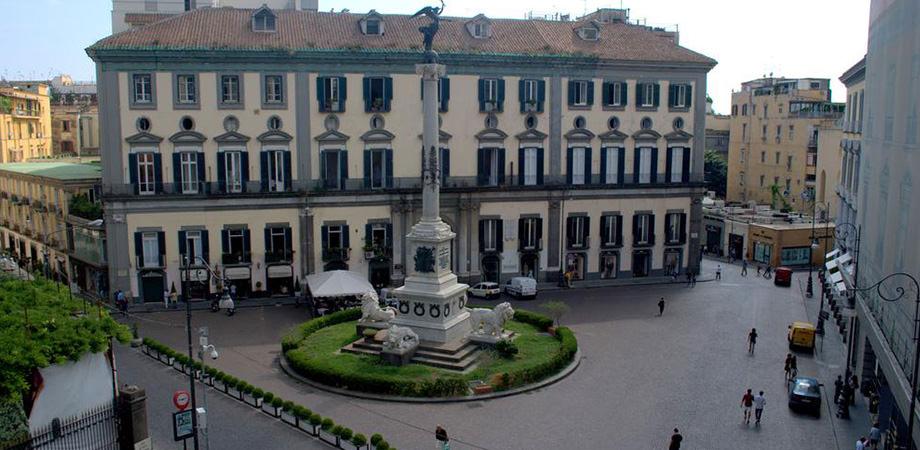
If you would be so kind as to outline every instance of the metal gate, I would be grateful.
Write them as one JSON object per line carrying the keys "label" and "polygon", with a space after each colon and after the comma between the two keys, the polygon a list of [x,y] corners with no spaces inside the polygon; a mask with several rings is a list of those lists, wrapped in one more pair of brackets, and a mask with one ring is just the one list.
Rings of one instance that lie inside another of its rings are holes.
{"label": "metal gate", "polygon": [[118,430],[115,403],[88,410],[81,414],[63,419],[56,418],[52,423],[32,433],[28,441],[12,448],[18,450],[118,450]]}

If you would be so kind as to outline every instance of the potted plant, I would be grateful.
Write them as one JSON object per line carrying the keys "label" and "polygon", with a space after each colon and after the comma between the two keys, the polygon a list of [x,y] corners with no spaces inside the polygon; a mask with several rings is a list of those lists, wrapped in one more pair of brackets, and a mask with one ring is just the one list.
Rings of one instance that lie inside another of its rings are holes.
{"label": "potted plant", "polygon": [[350,441],[351,445],[357,450],[366,448],[367,444],[367,437],[360,433],[358,433],[353,435]]}
{"label": "potted plant", "polygon": [[226,374],[220,371],[215,369],[215,370],[211,378],[211,386],[220,391],[226,393],[226,385],[224,380],[226,379]]}
{"label": "potted plant", "polygon": [[366,244],[361,248],[363,248],[365,259],[369,260],[374,258],[375,254],[375,249],[373,245],[371,244]]}
{"label": "potted plant", "polygon": [[390,450],[390,446],[387,441],[383,440],[382,440],[376,445],[374,446],[375,450]]}
{"label": "potted plant", "polygon": [[370,442],[372,446],[376,448],[379,444],[381,442],[383,442],[383,436],[378,433],[374,433],[371,437]]}
{"label": "potted plant", "polygon": [[346,427],[342,427],[339,431],[338,435],[339,441],[339,447],[345,449],[352,447],[350,442],[352,438],[353,434],[352,430]]}
{"label": "potted plant", "polygon": [[311,433],[312,429],[312,426],[310,422],[310,419],[313,414],[311,410],[302,406],[298,405],[295,409],[294,413],[297,419],[299,429],[306,432]]}
{"label": "potted plant", "polygon": [[309,418],[310,430],[307,430],[310,435],[317,436],[319,433],[319,428],[323,422],[323,418],[318,414],[312,413]]}
{"label": "potted plant", "polygon": [[225,393],[232,397],[236,399],[240,399],[241,394],[239,388],[240,381],[234,377],[230,376],[226,379],[226,388]]}
{"label": "potted plant", "polygon": [[276,396],[271,402],[271,407],[269,410],[270,415],[276,418],[280,416],[282,407],[285,401],[281,398]]}
{"label": "potted plant", "polygon": [[282,408],[280,416],[283,422],[295,427],[298,425],[298,419],[295,413],[296,409],[300,406],[294,404],[292,401],[285,401],[282,406]]}
{"label": "potted plant", "polygon": [[247,404],[254,407],[261,407],[261,402],[257,406],[254,394],[255,387],[245,381],[240,387],[242,401]]}
{"label": "potted plant", "polygon": [[261,409],[263,403],[264,393],[263,389],[257,388],[253,388],[251,395],[255,401],[249,404],[255,407]]}
{"label": "potted plant", "polygon": [[274,416],[273,411],[271,406],[271,402],[275,399],[275,395],[271,392],[265,392],[263,395],[263,400],[262,404],[261,409],[264,413]]}

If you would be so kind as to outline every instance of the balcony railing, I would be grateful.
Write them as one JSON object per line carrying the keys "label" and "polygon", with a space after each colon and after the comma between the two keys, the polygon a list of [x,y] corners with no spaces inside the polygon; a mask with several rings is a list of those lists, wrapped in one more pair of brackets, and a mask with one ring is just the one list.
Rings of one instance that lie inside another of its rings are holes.
{"label": "balcony railing", "polygon": [[165,255],[158,255],[157,261],[155,265],[153,261],[146,261],[143,255],[138,255],[140,256],[136,256],[136,268],[141,269],[156,269],[165,267],[165,262],[166,258]]}
{"label": "balcony railing", "polygon": [[526,251],[538,251],[542,250],[542,238],[534,240],[519,238],[519,251],[523,252]]}
{"label": "balcony railing", "polygon": [[222,253],[221,256],[222,263],[225,265],[242,264],[251,264],[251,252],[233,252],[231,253]]}
{"label": "balcony railing", "polygon": [[392,248],[387,246],[374,246],[369,248],[367,247],[364,248],[365,259],[369,260],[377,258],[390,258],[392,255]]}
{"label": "balcony railing", "polygon": [[349,260],[350,254],[350,248],[322,248],[322,258],[324,262],[333,261],[345,261]]}
{"label": "balcony railing", "polygon": [[293,262],[293,250],[282,250],[284,251],[266,252],[265,255],[265,263]]}
{"label": "balcony railing", "polygon": [[567,244],[567,248],[571,250],[577,250],[586,249],[590,248],[590,237],[584,237],[581,242],[570,240],[568,240]]}

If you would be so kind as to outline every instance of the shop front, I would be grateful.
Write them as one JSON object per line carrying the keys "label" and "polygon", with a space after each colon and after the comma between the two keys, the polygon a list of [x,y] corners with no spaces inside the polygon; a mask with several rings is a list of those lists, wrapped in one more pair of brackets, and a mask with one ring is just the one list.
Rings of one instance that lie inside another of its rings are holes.
{"label": "shop front", "polygon": [[145,270],[138,273],[139,294],[144,302],[164,302],[164,291],[166,291],[165,276],[163,270]]}
{"label": "shop front", "polygon": [[233,292],[235,291],[236,298],[248,298],[251,293],[251,268],[248,266],[241,266],[237,267],[225,267],[224,272],[224,276],[227,280],[229,285],[228,288]]}
{"label": "shop front", "polygon": [[649,277],[651,270],[651,251],[647,249],[635,250],[632,254],[632,276],[636,278],[641,277]]}
{"label": "shop front", "polygon": [[572,274],[572,280],[584,280],[585,278],[587,266],[587,255],[582,252],[570,252],[566,254],[566,271]]}
{"label": "shop front", "polygon": [[207,269],[199,267],[197,268],[189,268],[187,271],[184,267],[180,271],[180,279],[183,283],[179,290],[188,289],[188,298],[195,300],[199,300],[208,299],[210,292],[210,275]]}
{"label": "shop front", "polygon": [[276,265],[269,265],[266,269],[266,274],[267,284],[266,289],[269,295],[292,295],[294,291],[293,289],[294,285],[293,268],[291,264],[278,264]]}
{"label": "shop front", "polygon": [[600,255],[600,278],[605,279],[612,279],[617,278],[619,269],[619,252],[615,251],[602,251]]}

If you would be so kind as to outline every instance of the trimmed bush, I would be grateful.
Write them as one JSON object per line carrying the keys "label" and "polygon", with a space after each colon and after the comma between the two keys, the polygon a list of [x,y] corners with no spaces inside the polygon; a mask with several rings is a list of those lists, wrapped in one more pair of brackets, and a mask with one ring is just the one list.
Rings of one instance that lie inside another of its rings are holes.
{"label": "trimmed bush", "polygon": [[246,394],[252,394],[254,389],[254,387],[250,384],[246,382],[241,382],[239,385],[239,390]]}
{"label": "trimmed bush", "polygon": [[292,401],[288,400],[283,402],[282,407],[283,410],[290,412],[294,409],[295,405]]}
{"label": "trimmed bush", "polygon": [[292,415],[301,421],[305,420],[309,420],[310,416],[312,415],[312,411],[304,407],[299,405],[295,405],[293,412],[292,410]]}
{"label": "trimmed bush", "polygon": [[320,425],[323,423],[323,419],[319,414],[313,413],[309,418],[309,422],[313,425]]}
{"label": "trimmed bush", "polygon": [[306,337],[320,329],[333,325],[359,319],[362,315],[360,308],[351,308],[308,321],[292,329],[287,335],[282,338],[282,351],[286,352],[297,347]]}
{"label": "trimmed bush", "polygon": [[274,397],[271,402],[271,406],[276,408],[280,408],[284,404],[284,400],[282,398],[278,397]]}
{"label": "trimmed bush", "polygon": [[332,419],[328,418],[323,418],[321,424],[320,424],[322,429],[328,431],[332,429],[335,425],[334,421]]}
{"label": "trimmed bush", "polygon": [[510,359],[517,355],[519,351],[517,347],[514,343],[506,339],[504,339],[497,342],[495,346],[495,350],[501,357]]}
{"label": "trimmed bush", "polygon": [[375,444],[375,449],[378,450],[390,450],[390,447],[387,441],[383,440],[376,445]]}
{"label": "trimmed bush", "polygon": [[524,310],[515,310],[513,320],[532,325],[542,331],[547,331],[553,324],[553,320],[550,318],[540,314]]}
{"label": "trimmed bush", "polygon": [[382,435],[378,433],[374,433],[371,437],[370,441],[372,445],[376,447],[383,439]]}
{"label": "trimmed bush", "polygon": [[264,398],[265,394],[263,390],[259,388],[254,388],[252,391],[252,396],[255,398],[263,398],[264,401]]}
{"label": "trimmed bush", "polygon": [[273,393],[271,392],[265,392],[263,396],[263,401],[270,404],[273,400],[275,397]]}
{"label": "trimmed bush", "polygon": [[351,443],[357,447],[361,447],[366,445],[367,443],[367,437],[360,433],[356,433],[351,439]]}
{"label": "trimmed bush", "polygon": [[341,437],[341,435],[344,429],[341,425],[334,425],[330,432],[335,436],[337,436]]}
{"label": "trimmed bush", "polygon": [[347,441],[351,440],[353,435],[353,431],[349,428],[345,427],[343,427],[338,435],[343,441]]}

